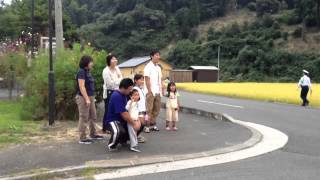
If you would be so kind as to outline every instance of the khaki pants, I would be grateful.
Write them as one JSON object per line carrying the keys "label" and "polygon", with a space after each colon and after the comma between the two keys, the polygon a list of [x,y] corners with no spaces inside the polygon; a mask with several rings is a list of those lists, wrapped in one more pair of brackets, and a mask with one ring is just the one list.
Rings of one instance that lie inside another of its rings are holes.
{"label": "khaki pants", "polygon": [[153,96],[153,94],[152,93],[148,93],[146,96],[147,112],[150,124],[151,125],[156,125],[156,119],[158,116],[160,112],[161,104],[161,99],[160,95]]}
{"label": "khaki pants", "polygon": [[89,125],[90,136],[92,137],[92,136],[96,135],[96,133],[95,122],[97,118],[96,112],[95,101],[94,103],[95,98],[92,96],[89,97],[91,102],[90,106],[88,107],[86,104],[85,100],[82,96],[78,95],[76,97],[76,102],[78,107],[79,113],[79,124],[78,126],[79,130],[80,140],[85,139],[87,138],[86,133],[87,126]]}

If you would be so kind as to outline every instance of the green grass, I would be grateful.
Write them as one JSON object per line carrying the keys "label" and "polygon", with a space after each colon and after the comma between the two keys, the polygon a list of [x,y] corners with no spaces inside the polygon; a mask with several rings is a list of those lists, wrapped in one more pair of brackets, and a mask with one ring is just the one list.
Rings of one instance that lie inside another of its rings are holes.
{"label": "green grass", "polygon": [[34,133],[38,129],[38,125],[36,122],[32,121],[24,121],[20,119],[20,113],[22,109],[21,104],[17,101],[0,101],[0,147],[3,147],[7,145],[7,144],[18,143],[24,142],[28,140],[26,135],[28,134],[29,135]]}

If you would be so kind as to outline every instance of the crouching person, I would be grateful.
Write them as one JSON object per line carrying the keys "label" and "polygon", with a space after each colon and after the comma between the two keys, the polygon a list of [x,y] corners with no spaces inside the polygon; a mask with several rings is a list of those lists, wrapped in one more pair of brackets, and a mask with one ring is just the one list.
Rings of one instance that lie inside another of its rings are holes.
{"label": "crouching person", "polygon": [[131,92],[133,88],[133,82],[130,78],[125,78],[120,82],[119,89],[114,91],[111,96],[108,108],[108,112],[106,117],[107,129],[111,132],[111,136],[109,141],[108,146],[109,151],[113,151],[118,149],[118,144],[126,144],[129,139],[128,126],[129,123],[136,131],[140,132],[141,126],[139,123],[135,123],[133,119],[131,118],[129,113],[126,109],[127,101],[127,97]]}

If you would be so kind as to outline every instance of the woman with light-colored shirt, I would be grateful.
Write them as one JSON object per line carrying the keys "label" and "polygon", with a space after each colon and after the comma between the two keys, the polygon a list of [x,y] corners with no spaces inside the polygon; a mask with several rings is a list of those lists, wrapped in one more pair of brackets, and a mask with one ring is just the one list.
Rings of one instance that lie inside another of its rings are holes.
{"label": "woman with light-colored shirt", "polygon": [[104,79],[103,90],[103,97],[105,104],[105,111],[103,121],[103,132],[107,131],[106,130],[106,117],[108,110],[108,106],[111,95],[113,91],[118,89],[119,87],[120,82],[122,79],[123,78],[120,70],[117,65],[118,61],[114,55],[109,55],[106,57],[106,61],[107,65],[104,69],[102,73],[103,81]]}

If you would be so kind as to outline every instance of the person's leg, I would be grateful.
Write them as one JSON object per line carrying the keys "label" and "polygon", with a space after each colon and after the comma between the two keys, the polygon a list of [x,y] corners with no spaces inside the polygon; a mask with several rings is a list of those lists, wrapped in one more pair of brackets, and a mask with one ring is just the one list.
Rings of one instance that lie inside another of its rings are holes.
{"label": "person's leg", "polygon": [[306,86],[306,94],[305,92],[306,96],[305,94],[306,105],[308,106],[309,104],[309,100],[307,99],[308,97],[309,88],[310,87]]}
{"label": "person's leg", "polygon": [[160,95],[158,95],[154,97],[153,108],[152,114],[152,118],[151,125],[154,125],[153,131],[154,130],[158,131],[159,130],[156,126],[156,121],[158,116],[160,112],[161,106],[161,99]]}
{"label": "person's leg", "polygon": [[172,120],[172,108],[168,107],[167,106],[166,113],[166,130],[170,130],[170,123]]}
{"label": "person's leg", "polygon": [[148,93],[146,96],[147,113],[148,119],[146,121],[146,132],[149,132],[150,125],[153,120],[152,121],[153,112],[154,96],[153,97],[152,93]]}
{"label": "person's leg", "polygon": [[94,97],[90,97],[91,104],[90,105],[89,112],[89,116],[88,120],[90,133],[90,137],[95,137],[97,135],[96,131],[96,127],[95,123],[97,118],[96,109],[95,103],[95,99]]}
{"label": "person's leg", "polygon": [[79,115],[79,121],[78,128],[79,132],[80,140],[84,140],[87,139],[86,135],[87,121],[88,123],[89,113],[89,106],[88,108],[83,97],[81,96],[76,96],[76,102],[78,107]]}
{"label": "person's leg", "polygon": [[130,139],[130,146],[131,148],[134,147],[138,146],[137,135],[137,133],[134,129],[129,123],[128,126],[128,131]]}
{"label": "person's leg", "polygon": [[119,123],[115,122],[110,122],[109,124],[108,122],[106,129],[110,131],[111,133],[110,139],[108,143],[109,150],[110,149],[115,149],[117,146],[120,140],[120,137],[121,133]]}
{"label": "person's leg", "polygon": [[301,98],[303,101],[302,106],[305,106],[307,101],[306,100],[307,92],[306,94],[306,89],[303,85],[303,87],[301,87]]}
{"label": "person's leg", "polygon": [[178,116],[178,111],[174,109],[172,113],[172,126],[173,130],[177,131],[175,130],[179,129],[177,128]]}

